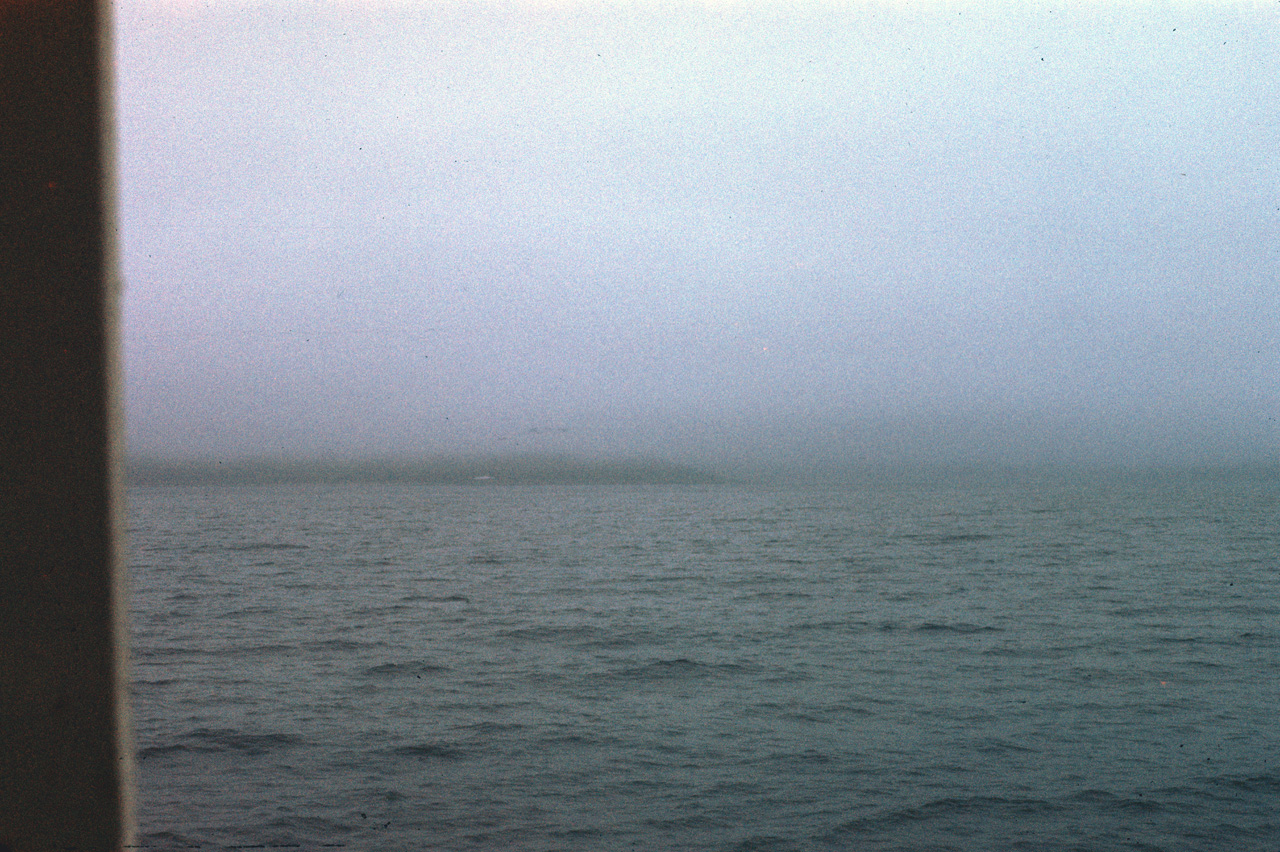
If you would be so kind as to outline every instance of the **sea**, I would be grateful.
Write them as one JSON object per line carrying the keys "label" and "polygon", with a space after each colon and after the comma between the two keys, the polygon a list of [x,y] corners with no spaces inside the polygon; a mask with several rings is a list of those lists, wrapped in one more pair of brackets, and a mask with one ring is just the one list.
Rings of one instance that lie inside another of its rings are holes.
{"label": "sea", "polygon": [[139,849],[449,850],[714,852],[852,850],[1280,850],[1280,477],[1273,471],[950,472],[798,485],[751,483],[185,485],[133,487],[127,496]]}

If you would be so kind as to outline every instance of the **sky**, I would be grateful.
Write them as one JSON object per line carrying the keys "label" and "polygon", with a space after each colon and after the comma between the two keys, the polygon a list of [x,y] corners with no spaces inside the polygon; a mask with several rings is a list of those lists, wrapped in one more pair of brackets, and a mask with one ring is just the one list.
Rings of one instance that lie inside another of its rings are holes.
{"label": "sky", "polygon": [[1280,461],[1280,46],[1278,5],[683,2],[435,2],[119,0],[113,5],[125,400],[129,452],[165,458],[353,458],[534,452],[731,464],[1226,464]]}

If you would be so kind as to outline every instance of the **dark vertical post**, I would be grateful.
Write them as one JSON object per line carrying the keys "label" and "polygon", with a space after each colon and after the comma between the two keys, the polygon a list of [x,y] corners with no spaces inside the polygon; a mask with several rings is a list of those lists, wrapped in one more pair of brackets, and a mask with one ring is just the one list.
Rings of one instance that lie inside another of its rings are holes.
{"label": "dark vertical post", "polygon": [[16,852],[115,850],[130,842],[129,764],[124,696],[124,618],[118,548],[116,437],[113,229],[105,157],[108,124],[105,2],[94,0],[0,0],[0,844]]}

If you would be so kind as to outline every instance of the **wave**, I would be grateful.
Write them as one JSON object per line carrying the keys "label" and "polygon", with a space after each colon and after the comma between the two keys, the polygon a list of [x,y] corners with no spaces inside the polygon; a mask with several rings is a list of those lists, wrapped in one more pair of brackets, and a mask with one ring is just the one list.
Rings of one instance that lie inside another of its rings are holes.
{"label": "wave", "polygon": [[135,646],[131,652],[133,657],[137,659],[177,657],[188,656],[206,656],[216,653],[208,648],[196,647],[189,647],[169,646],[148,648]]}
{"label": "wave", "polygon": [[302,648],[314,651],[353,651],[378,647],[385,647],[386,643],[381,641],[365,642],[343,639],[328,639],[324,640],[317,640],[303,643]]}
{"label": "wave", "polygon": [[979,625],[963,622],[951,624],[930,622],[925,622],[912,629],[915,633],[948,633],[964,635],[998,632],[1004,632],[1003,628],[987,625]]}
{"label": "wave", "polygon": [[425,674],[436,674],[446,672],[450,670],[448,666],[423,660],[416,661],[394,662],[377,665],[366,669],[364,673],[367,676],[381,677],[418,676]]}
{"label": "wave", "polygon": [[1258,793],[1272,795],[1280,795],[1280,776],[1271,774],[1251,775],[1227,774],[1204,779],[1204,783],[1220,786],[1247,793]]}
{"label": "wave", "polygon": [[807,592],[785,591],[761,591],[749,595],[745,595],[740,599],[751,600],[793,600],[810,599],[815,596]]}
{"label": "wave", "polygon": [[517,722],[509,722],[505,723],[488,721],[482,721],[458,726],[461,730],[473,731],[479,734],[491,735],[522,730],[527,726]]}
{"label": "wave", "polygon": [[792,841],[785,838],[773,835],[760,835],[743,839],[730,848],[734,852],[797,852],[805,848]]}
{"label": "wave", "polygon": [[302,739],[293,735],[281,733],[267,733],[257,734],[227,729],[198,728],[185,734],[179,742],[140,748],[137,753],[140,760],[183,752],[207,753],[233,752],[248,756],[256,756],[304,744]]}
{"label": "wave", "polygon": [[379,750],[380,754],[396,757],[449,760],[458,760],[465,756],[466,752],[455,746],[438,743],[420,743],[397,746]]}
{"label": "wave", "polygon": [[144,760],[176,753],[189,752],[194,750],[185,745],[171,744],[171,745],[142,747],[137,749],[136,753],[139,760]]}
{"label": "wave", "polygon": [[608,735],[598,736],[578,730],[572,730],[564,732],[557,731],[549,733],[538,738],[537,745],[541,747],[588,747],[617,746],[623,744],[624,740],[620,737]]}
{"label": "wave", "polygon": [[751,667],[730,663],[705,663],[683,658],[656,660],[642,666],[626,668],[616,672],[617,676],[624,679],[648,681],[680,680],[705,678],[720,675],[734,675],[749,671]]}
{"label": "wave", "polygon": [[975,751],[985,754],[994,754],[1017,753],[1035,754],[1042,753],[1041,749],[1023,745],[998,737],[987,737],[978,740],[974,746]]}
{"label": "wave", "polygon": [[460,594],[444,595],[434,595],[418,594],[416,593],[403,596],[400,601],[408,602],[453,603],[451,602],[465,603],[469,604],[471,602],[469,597]]}
{"label": "wave", "polygon": [[980,542],[1003,537],[993,533],[934,533],[900,532],[890,538],[894,539],[905,540],[929,546],[937,546]]}
{"label": "wave", "polygon": [[137,842],[134,848],[163,851],[171,850],[206,848],[207,845],[189,836],[176,832],[166,830],[155,832],[140,833],[137,838]]}
{"label": "wave", "polygon": [[277,654],[295,652],[298,648],[292,645],[267,643],[258,645],[240,645],[228,646],[214,652],[220,656],[226,655],[231,656],[266,654]]}
{"label": "wave", "polygon": [[[926,634],[945,634],[968,635],[988,633],[1004,632],[1004,628],[988,625],[981,625],[965,622],[950,623],[936,622],[924,622],[913,627],[906,627],[911,633]],[[895,621],[886,621],[879,624],[877,629],[881,632],[893,632],[904,628],[904,626]],[[850,627],[865,626],[865,622],[851,624]]]}
{"label": "wave", "polygon": [[1141,794],[1131,796],[1121,795],[1102,790],[1088,789],[1067,796],[1067,801],[1072,804],[1086,804],[1113,810],[1132,812],[1155,812],[1163,810],[1164,806],[1154,797],[1149,798]]}
{"label": "wave", "polygon": [[824,839],[830,842],[837,842],[844,837],[886,830],[898,830],[909,825],[961,817],[971,820],[998,818],[1004,820],[1014,817],[1022,819],[1060,813],[1066,810],[1066,805],[1044,799],[1024,798],[1008,798],[997,796],[969,796],[965,797],[946,797],[917,805],[883,811],[846,822],[837,827]]}
{"label": "wave", "polygon": [[511,628],[498,631],[497,635],[505,638],[538,641],[554,641],[564,639],[594,639],[600,636],[604,632],[599,628],[586,625],[576,625],[572,626],[546,626]]}

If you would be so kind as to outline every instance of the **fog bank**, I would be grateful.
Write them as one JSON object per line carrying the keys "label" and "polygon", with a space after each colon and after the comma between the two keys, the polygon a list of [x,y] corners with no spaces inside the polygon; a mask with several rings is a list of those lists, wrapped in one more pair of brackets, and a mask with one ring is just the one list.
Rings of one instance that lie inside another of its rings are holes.
{"label": "fog bank", "polygon": [[531,454],[591,461],[645,458],[717,469],[895,464],[1274,464],[1279,458],[1280,181],[1274,166],[1280,131],[1271,84],[1280,77],[1280,22],[1262,6],[990,7],[983,5],[658,5],[175,3],[123,0],[115,6],[127,441],[133,455],[167,459],[496,457]]}

